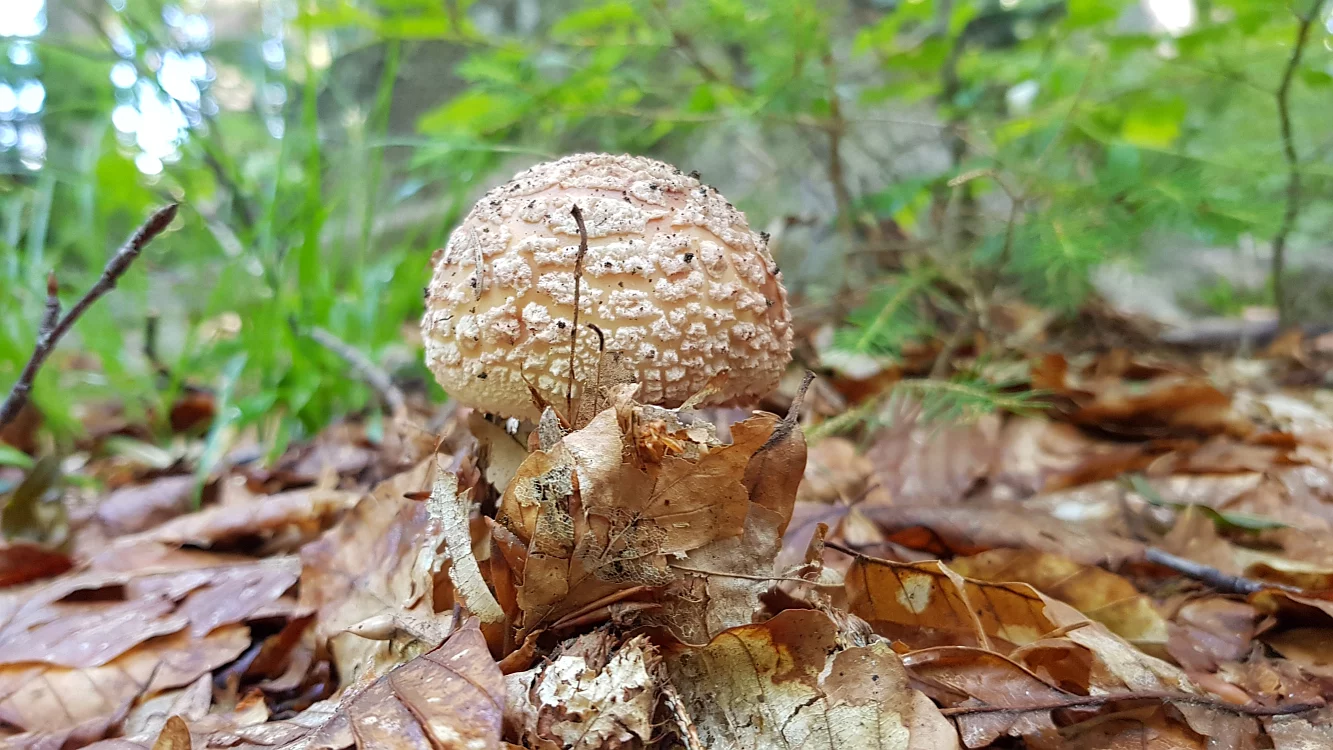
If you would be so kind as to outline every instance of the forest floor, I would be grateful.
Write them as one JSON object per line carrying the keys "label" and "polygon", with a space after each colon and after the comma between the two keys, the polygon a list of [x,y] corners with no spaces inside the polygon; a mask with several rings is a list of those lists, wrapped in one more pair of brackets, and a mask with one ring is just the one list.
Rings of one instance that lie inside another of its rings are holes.
{"label": "forest floor", "polygon": [[[1333,455],[1333,341],[1287,334],[1247,357],[1167,349],[1126,319],[1103,313],[1060,327],[1013,308],[1005,362],[1017,410],[929,418],[895,387],[912,368],[822,372],[805,391],[797,369],[761,413],[714,409],[681,413],[640,405],[616,383],[593,388],[569,425],[524,426],[516,436],[476,412],[410,395],[394,420],[344,420],[269,463],[251,434],[210,442],[198,428],[219,408],[214,393],[194,391],[171,410],[178,433],[164,445],[110,406],[86,411],[87,436],[71,456],[43,455],[31,411],[7,428],[0,475],[5,539],[0,549],[0,746],[46,748],[517,747],[1300,748],[1333,747]],[[913,355],[925,371],[944,345],[940,341]],[[956,347],[960,362],[985,346],[981,340]]]}

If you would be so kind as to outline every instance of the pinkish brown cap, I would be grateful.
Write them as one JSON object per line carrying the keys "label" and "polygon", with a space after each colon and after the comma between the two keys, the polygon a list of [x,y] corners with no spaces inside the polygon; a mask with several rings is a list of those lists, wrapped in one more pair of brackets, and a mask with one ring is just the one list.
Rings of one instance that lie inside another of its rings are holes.
{"label": "pinkish brown cap", "polygon": [[606,351],[620,351],[639,379],[639,401],[674,408],[700,391],[718,374],[727,370],[726,382],[704,404],[751,403],[772,390],[789,361],[793,336],[781,275],[762,237],[750,229],[744,216],[715,190],[664,162],[632,155],[578,154],[532,167],[486,195],[454,231],[435,264],[422,323],[427,363],[449,396],[498,416],[537,418],[529,384],[550,404],[564,405],[569,364],[579,232],[570,209],[577,204],[585,220],[589,240],[581,278],[574,390],[594,379],[600,355],[596,327],[604,334]]}

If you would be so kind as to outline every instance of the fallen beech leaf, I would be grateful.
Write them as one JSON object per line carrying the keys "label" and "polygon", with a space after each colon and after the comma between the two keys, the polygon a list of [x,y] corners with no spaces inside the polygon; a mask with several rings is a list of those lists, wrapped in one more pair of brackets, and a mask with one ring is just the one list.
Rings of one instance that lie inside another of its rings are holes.
{"label": "fallen beech leaf", "polygon": [[1329,710],[1325,709],[1321,714],[1269,717],[1261,720],[1268,737],[1272,742],[1274,750],[1310,750],[1333,747],[1333,724],[1329,720]]}
{"label": "fallen beech leaf", "polygon": [[[41,585],[9,590],[0,596],[0,665],[39,663],[74,668],[102,666],[149,639],[187,630],[187,634],[198,638],[224,625],[243,622],[275,603],[296,582],[300,564],[292,557],[240,562],[204,553],[174,556],[172,565],[119,572],[91,571],[65,576]],[[108,592],[102,596],[86,596],[99,591]]]}
{"label": "fallen beech leaf", "polygon": [[1139,711],[1123,717],[1112,716],[1088,721],[1065,730],[1069,746],[1085,750],[1205,750],[1209,745],[1206,738],[1194,732],[1179,722],[1167,719],[1164,709],[1155,707],[1146,711]]}
{"label": "fallen beech leaf", "polygon": [[237,537],[266,533],[281,528],[293,526],[306,529],[305,538],[312,537],[320,531],[324,521],[353,506],[359,497],[356,493],[322,488],[309,488],[264,496],[257,496],[239,503],[211,506],[201,511],[178,517],[148,530],[116,539],[114,545],[131,546],[154,542],[168,544],[208,546]]}
{"label": "fallen beech leaf", "polygon": [[[945,645],[973,646],[1006,654],[1036,674],[1066,671],[1071,652],[1088,651],[1092,658],[1071,683],[1106,690],[1198,692],[1181,670],[1137,649],[1067,605],[1050,598],[1021,583],[997,584],[967,579],[937,561],[897,563],[860,556],[846,576],[850,612],[866,620],[877,633],[917,648]],[[1056,677],[1051,684],[1065,685],[1072,680]]]}
{"label": "fallen beech leaf", "polygon": [[1060,355],[1048,355],[1041,365],[1033,367],[1033,387],[1049,391],[1066,401],[1066,405],[1056,411],[1069,422],[1122,437],[1157,438],[1172,436],[1206,436],[1225,434],[1243,437],[1253,430],[1251,423],[1241,418],[1231,407],[1231,398],[1203,379],[1186,375],[1168,375],[1145,381],[1130,382],[1114,377],[1086,377],[1071,373]]}
{"label": "fallen beech leaf", "polygon": [[187,512],[197,484],[197,478],[192,475],[159,476],[143,484],[120,487],[109,494],[98,504],[95,517],[112,537],[145,530]]}
{"label": "fallen beech leaf", "polygon": [[347,702],[344,708],[359,746],[368,748],[391,747],[408,747],[426,750],[485,750],[499,746],[505,696],[504,682],[498,666],[491,657],[484,638],[474,622],[468,622],[441,645],[392,670]]}
{"label": "fallen beech leaf", "polygon": [[[969,647],[945,646],[912,651],[902,657],[903,664],[925,694],[945,706],[989,705],[994,706],[1020,706],[1053,702],[1078,697],[1050,685],[1020,665],[995,652]],[[963,715],[956,718],[964,746],[970,748],[986,747],[1002,736],[1022,737],[1029,746],[1058,748],[1060,741],[1049,711]]]}
{"label": "fallen beech leaf", "polygon": [[911,410],[895,418],[895,424],[877,435],[865,455],[874,465],[879,487],[887,493],[898,506],[954,504],[962,500],[973,486],[990,473],[997,452],[1001,421],[996,415],[987,415],[966,425],[943,425],[931,422],[920,424]]}
{"label": "fallen beech leaf", "polygon": [[638,636],[620,645],[610,633],[601,629],[568,642],[543,666],[507,676],[505,719],[509,732],[531,747],[560,747],[572,750],[599,750],[604,747],[646,747],[654,735],[653,715],[658,691],[657,653],[645,636]]}
{"label": "fallen beech leaf", "polygon": [[1091,619],[1104,624],[1112,631],[1149,653],[1164,657],[1168,634],[1167,623],[1149,598],[1139,593],[1131,583],[1122,577],[1098,567],[1082,565],[1062,556],[1025,550],[996,549],[973,556],[951,560],[948,567],[967,577],[992,582],[1016,581],[1029,584],[1043,593],[1070,605]]}
{"label": "fallen beech leaf", "polygon": [[185,722],[180,716],[171,716],[165,723],[161,732],[152,746],[152,750],[192,750],[190,731]]}
{"label": "fallen beech leaf", "polygon": [[61,731],[90,720],[112,718],[122,714],[138,696],[191,683],[200,676],[236,658],[250,643],[248,628],[240,625],[227,625],[198,638],[183,631],[150,639],[103,665],[85,668],[47,667],[19,664],[0,668],[0,721],[23,731]]}
{"label": "fallen beech leaf", "polygon": [[761,609],[760,596],[775,586],[779,570],[774,566],[795,505],[796,487],[802,477],[806,455],[804,436],[794,420],[773,424],[775,417],[761,413],[731,426],[735,445],[752,445],[764,440],[762,447],[754,453],[744,474],[750,502],[741,535],[722,538],[689,552],[682,563],[673,565],[679,577],[663,594],[661,611],[643,618],[649,622],[660,622],[668,626],[676,636],[689,643],[704,643],[723,630],[752,622]]}
{"label": "fallen beech leaf", "polygon": [[582,429],[565,436],[548,451],[536,451],[528,457],[506,491],[496,518],[528,548],[516,599],[522,614],[519,636],[636,588],[664,586],[674,579],[667,556],[680,555],[743,532],[750,502],[743,480],[748,462],[772,433],[777,421],[772,415],[759,415],[732,427],[734,443],[724,446],[697,443],[685,433],[658,434],[665,446],[659,460],[648,454],[641,466],[624,458],[638,450],[640,433],[623,436],[615,407],[601,412]]}
{"label": "fallen beech leaf", "polygon": [[[328,644],[343,685],[356,682],[368,675],[376,676],[443,641],[453,623],[452,613],[438,611],[452,606],[452,601],[436,599],[448,589],[437,592],[437,583],[448,578],[427,576],[434,563],[435,548],[427,544],[433,533],[425,503],[405,499],[404,494],[427,486],[435,465],[433,458],[376,486],[322,538],[302,548],[301,604],[316,611],[315,637],[317,644]],[[352,627],[382,619],[385,632],[373,633],[373,628],[362,629],[364,636],[351,633]],[[424,554],[432,556],[423,572],[419,558]]]}
{"label": "fallen beech leaf", "polygon": [[1166,649],[1178,665],[1191,672],[1213,672],[1224,662],[1242,660],[1250,650],[1259,615],[1254,607],[1244,602],[1219,596],[1209,596],[1186,601],[1173,615],[1169,624],[1169,634]]}
{"label": "fallen beech leaf", "polygon": [[[871,486],[874,469],[872,462],[859,452],[855,442],[839,437],[826,437],[810,445],[804,475],[798,491],[798,500],[803,503],[852,503],[865,495],[868,501],[888,501],[889,497],[876,486]],[[873,493],[877,496],[872,499],[869,493]]]}
{"label": "fallen beech leaf", "polygon": [[839,650],[836,627],[826,615],[812,610],[788,610],[761,624],[731,628],[700,648],[677,643],[663,647],[663,656],[673,687],[679,694],[704,746],[755,750],[773,747],[829,748],[873,747],[900,750],[947,750],[958,747],[957,733],[930,700],[910,687],[900,659],[885,642]]}
{"label": "fallen beech leaf", "polygon": [[1333,638],[1330,639],[1328,627],[1299,627],[1264,635],[1262,640],[1276,652],[1311,674],[1326,678],[1333,678]]}
{"label": "fallen beech leaf", "polygon": [[161,734],[169,718],[177,717],[187,722],[196,721],[207,715],[213,703],[212,674],[205,674],[183,689],[167,691],[143,701],[133,709],[122,724],[122,732],[128,741],[137,741],[142,745],[150,745],[155,737]]}
{"label": "fallen beech leaf", "polygon": [[1017,646],[1033,642],[1057,629],[1060,625],[1047,618],[1045,600],[1027,584],[994,584],[967,580],[938,561],[899,563],[869,558],[857,558],[846,577],[850,611],[866,620],[880,634],[918,648],[942,645],[967,645],[1004,653]]}
{"label": "fallen beech leaf", "polygon": [[18,585],[64,573],[73,566],[73,561],[65,553],[39,545],[18,541],[10,542],[0,541],[0,588]]}
{"label": "fallen beech leaf", "polygon": [[974,554],[995,548],[1019,548],[1064,555],[1081,564],[1116,566],[1123,560],[1141,555],[1142,545],[1127,539],[1082,530],[1054,517],[1007,508],[951,507],[941,508],[920,506],[908,507],[866,505],[857,507],[861,514],[881,527],[890,541],[942,557]]}

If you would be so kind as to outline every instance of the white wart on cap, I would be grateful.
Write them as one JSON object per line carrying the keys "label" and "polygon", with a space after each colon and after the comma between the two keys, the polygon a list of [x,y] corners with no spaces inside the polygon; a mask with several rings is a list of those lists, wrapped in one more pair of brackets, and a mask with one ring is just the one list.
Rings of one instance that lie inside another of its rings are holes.
{"label": "white wart on cap", "polygon": [[600,356],[596,327],[604,334],[606,351],[619,351],[638,377],[641,402],[674,408],[703,389],[715,375],[727,370],[726,384],[705,403],[738,404],[755,401],[772,390],[790,359],[793,335],[781,275],[762,237],[750,229],[744,216],[713,189],[664,162],[630,155],[580,154],[537,165],[490,192],[472,209],[437,256],[422,323],[427,364],[448,394],[466,404],[505,417],[537,418],[529,384],[550,404],[564,405],[568,377],[579,231],[570,209],[577,204],[583,215],[589,240],[580,283],[574,395],[594,378]]}

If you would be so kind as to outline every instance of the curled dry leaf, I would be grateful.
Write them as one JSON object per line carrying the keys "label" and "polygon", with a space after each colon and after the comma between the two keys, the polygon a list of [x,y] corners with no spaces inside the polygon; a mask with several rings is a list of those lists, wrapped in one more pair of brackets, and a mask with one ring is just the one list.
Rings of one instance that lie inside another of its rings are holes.
{"label": "curled dry leaf", "polygon": [[1151,379],[1130,381],[1115,375],[1108,377],[1095,372],[1073,373],[1063,355],[1051,354],[1032,367],[1032,387],[1049,392],[1064,402],[1055,410],[1070,422],[1122,437],[1157,438],[1175,436],[1247,435],[1254,429],[1232,409],[1231,398],[1203,378],[1157,371],[1133,372],[1117,368],[1129,375],[1149,375]]}
{"label": "curled dry leaf", "polygon": [[201,511],[175,518],[148,530],[118,538],[114,543],[118,546],[131,546],[148,543],[211,546],[231,539],[269,533],[283,528],[294,527],[303,531],[302,538],[310,538],[319,532],[326,521],[354,505],[360,496],[356,493],[316,487],[263,496],[254,496],[240,502],[211,506]]}
{"label": "curled dry leaf", "polygon": [[721,538],[689,552],[682,564],[674,566],[680,578],[667,589],[661,611],[645,618],[666,623],[681,640],[699,644],[728,628],[750,623],[762,609],[759,597],[774,586],[780,571],[775,567],[782,541],[793,514],[797,489],[803,477],[807,447],[794,413],[775,425],[773,415],[759,414],[732,426],[733,445],[747,446],[762,442],[745,467],[744,482],[750,500],[741,535]]}
{"label": "curled dry leaf", "polygon": [[323,538],[302,548],[300,603],[316,611],[315,633],[318,644],[328,644],[343,684],[351,684],[368,675],[379,675],[442,642],[452,625],[452,596],[445,577],[432,575],[444,561],[441,553],[437,558],[438,528],[432,528],[426,504],[403,497],[428,487],[435,463],[429,460],[376,486]]}
{"label": "curled dry leaf", "polygon": [[[1002,706],[1020,706],[1055,702],[1077,696],[1052,686],[1018,663],[995,652],[963,646],[942,646],[914,651],[902,656],[903,663],[919,688],[936,702],[946,707],[983,705]],[[984,748],[1003,736],[1021,737],[1029,748],[1059,748],[1062,743],[1049,710],[1002,713],[963,715],[956,719],[963,744],[967,748]]]}
{"label": "curled dry leaf", "polygon": [[545,665],[505,677],[507,692],[506,715],[507,732],[531,748],[581,750],[646,747],[654,734],[653,716],[658,696],[658,657],[649,640],[641,635],[621,644],[608,632],[598,630],[568,642]]}
{"label": "curled dry leaf", "polygon": [[[431,496],[428,502],[428,511],[432,524],[436,525],[449,559],[448,575],[453,584],[456,598],[470,612],[486,624],[503,622],[504,614],[482,575],[473,551],[473,545],[470,533],[470,491],[459,492],[458,479],[454,474],[439,469],[436,475]],[[421,551],[422,556],[438,559],[428,543]]]}
{"label": "curled dry leaf", "polygon": [[812,610],[788,610],[761,624],[728,629],[702,648],[679,644],[665,646],[662,654],[672,683],[704,747],[749,750],[776,747],[826,748],[833,750],[856,747],[904,750],[946,750],[959,747],[956,731],[927,697],[909,687],[907,675],[897,655],[885,642],[840,650],[835,625],[826,615]]}
{"label": "curled dry leaf", "polygon": [[991,583],[965,578],[939,562],[898,563],[863,557],[857,559],[846,577],[850,611],[866,620],[879,634],[900,640],[912,649],[945,645],[971,646],[1003,653],[1038,674],[1051,674],[1051,685],[1080,685],[1083,689],[1198,692],[1181,670],[1134,647],[1065,604],[1045,596],[1023,583]]}
{"label": "curled dry leaf", "polygon": [[1018,582],[1027,583],[1048,596],[1063,601],[1148,653],[1164,657],[1168,633],[1167,623],[1149,597],[1142,595],[1127,579],[1098,567],[1082,565],[1060,555],[1023,550],[997,549],[971,556],[952,560],[948,567],[964,576],[990,582]]}
{"label": "curled dry leaf", "polygon": [[[780,485],[793,495],[800,474],[773,470],[747,487],[747,466],[781,423],[773,415],[761,414],[733,427],[734,443],[723,446],[699,440],[688,428],[678,430],[666,420],[672,413],[635,407],[622,399],[618,407],[604,410],[583,428],[564,437],[548,451],[536,451],[523,463],[504,495],[496,518],[517,542],[504,558],[514,567],[520,636],[565,617],[580,616],[623,593],[641,587],[662,587],[676,580],[667,560],[743,534],[751,506],[772,511],[771,527],[780,532],[790,515],[791,499],[782,499]],[[625,412],[627,424],[644,424],[645,415],[653,416],[653,446],[643,444],[639,431],[623,432],[617,412]],[[792,451],[781,440],[772,450]],[[757,502],[750,503],[751,487]]]}

